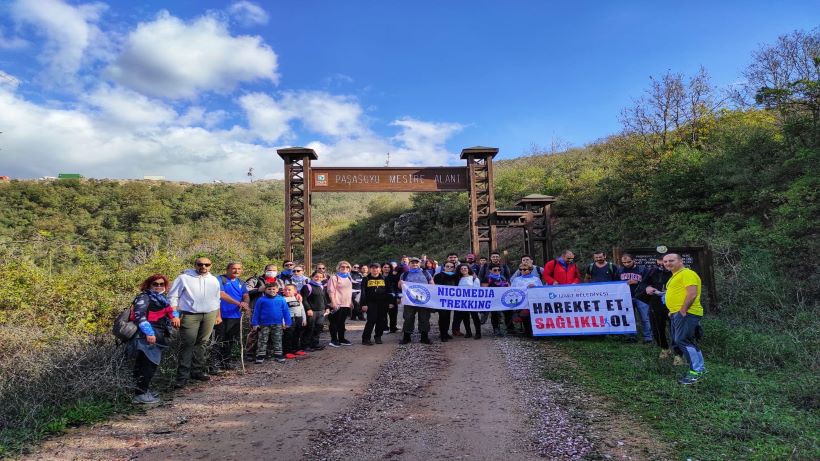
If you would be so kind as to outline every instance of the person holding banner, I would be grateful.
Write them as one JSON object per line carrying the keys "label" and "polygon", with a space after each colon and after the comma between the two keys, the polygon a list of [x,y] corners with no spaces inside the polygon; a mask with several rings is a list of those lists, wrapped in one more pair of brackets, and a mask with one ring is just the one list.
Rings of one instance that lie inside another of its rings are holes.
{"label": "person holding banner", "polygon": [[[424,344],[431,344],[429,337],[429,321],[431,313],[431,309],[423,307],[405,304],[404,309],[403,339],[398,343],[403,345],[411,343],[411,338],[415,325],[415,318],[418,314],[418,318],[420,337],[420,342]],[[405,282],[409,283],[434,284],[431,276],[420,268],[420,258],[414,257],[409,258],[410,268],[401,274],[398,286],[402,289]]]}
{"label": "person holding banner", "polygon": [[[456,311],[456,323],[460,318],[464,322],[466,333],[463,337],[468,338],[473,337],[470,325],[470,319],[472,319],[476,329],[475,340],[481,339],[481,320],[478,312]],[[481,286],[479,278],[475,276],[470,266],[466,264],[458,265],[457,274],[459,278],[457,286],[464,287],[472,287],[477,288]]]}
{"label": "person holding banner", "polygon": [[619,271],[619,276],[620,280],[626,281],[630,288],[634,314],[635,312],[636,320],[640,320],[643,339],[643,344],[649,344],[653,342],[652,335],[652,329],[650,323],[650,307],[644,300],[640,299],[646,296],[645,291],[647,280],[648,270],[641,266],[635,264],[633,256],[628,253],[624,253],[621,257],[621,267]]}
{"label": "person holding banner", "polygon": [[555,285],[576,284],[580,283],[580,276],[577,267],[574,263],[575,256],[573,252],[567,249],[563,251],[561,256],[546,263],[543,273],[543,280],[546,285]]}
{"label": "person holding banner", "polygon": [[[522,263],[519,267],[518,271],[519,275],[513,279],[511,285],[512,287],[525,289],[534,287],[543,286],[541,279],[536,274],[532,265]],[[528,309],[520,309],[518,317],[523,324],[525,336],[530,337],[533,335],[532,326],[529,316],[530,313]]]}
{"label": "person holding banner", "polygon": [[672,338],[674,346],[680,350],[689,363],[690,369],[678,382],[684,385],[690,385],[695,383],[702,377],[706,370],[702,352],[696,341],[696,337],[703,314],[703,308],[700,302],[700,298],[702,286],[700,277],[693,270],[686,268],[680,255],[673,253],[669,253],[663,257],[663,266],[673,274],[667,283],[664,299],[670,314]]}
{"label": "person holding banner", "polygon": [[[507,310],[503,311],[492,311],[490,314],[490,318],[494,336],[499,337],[503,336],[500,327],[500,320],[503,314],[504,321],[506,330],[509,331],[512,329],[512,323],[513,311]],[[483,284],[483,286],[490,287],[509,287],[510,285],[508,280],[506,280],[502,274],[502,269],[500,266],[491,264],[488,272],[487,273],[487,278]]]}
{"label": "person holding banner", "polygon": [[[455,272],[455,267],[453,263],[447,260],[442,267],[441,272],[437,273],[433,278],[435,285],[456,286],[458,283],[458,277]],[[451,311],[448,309],[437,309],[439,320],[439,329],[441,341],[446,342],[454,337],[449,334],[451,315]]]}

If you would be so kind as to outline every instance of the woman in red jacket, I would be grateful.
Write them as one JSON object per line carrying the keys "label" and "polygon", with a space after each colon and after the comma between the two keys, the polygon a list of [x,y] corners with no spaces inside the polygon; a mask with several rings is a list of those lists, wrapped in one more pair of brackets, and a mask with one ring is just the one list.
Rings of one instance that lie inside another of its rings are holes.
{"label": "woman in red jacket", "polygon": [[580,283],[580,277],[578,269],[574,262],[575,254],[570,250],[564,250],[561,256],[546,263],[543,273],[543,279],[546,285],[554,285],[575,284]]}

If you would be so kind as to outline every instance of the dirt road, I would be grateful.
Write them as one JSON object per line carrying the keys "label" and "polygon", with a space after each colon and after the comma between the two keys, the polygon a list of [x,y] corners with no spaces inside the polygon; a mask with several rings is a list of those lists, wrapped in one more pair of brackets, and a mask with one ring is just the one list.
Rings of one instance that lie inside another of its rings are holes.
{"label": "dirt road", "polygon": [[[549,386],[532,365],[539,361],[537,346],[512,338],[495,339],[487,336],[480,340],[458,338],[443,345],[433,332],[434,345],[398,345],[399,335],[384,335],[384,345],[364,346],[358,343],[363,322],[349,322],[348,338],[354,341],[354,347],[328,348],[302,360],[248,366],[248,374],[233,373],[179,393],[170,402],[136,416],[120,417],[108,422],[69,431],[66,435],[47,441],[26,459],[138,460],[191,459],[371,460],[466,459],[577,459],[595,457],[622,459],[643,459],[656,452],[629,445],[630,451],[608,449],[603,440],[592,441],[586,434],[591,426],[578,409],[565,407],[546,393],[538,401],[528,400],[528,388]],[[538,437],[544,427],[564,429],[578,435],[573,440],[551,440]]]}

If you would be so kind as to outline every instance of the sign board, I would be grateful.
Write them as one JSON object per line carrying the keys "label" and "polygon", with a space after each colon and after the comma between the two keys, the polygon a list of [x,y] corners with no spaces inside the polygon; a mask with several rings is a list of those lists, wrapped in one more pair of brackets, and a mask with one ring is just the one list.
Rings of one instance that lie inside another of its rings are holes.
{"label": "sign board", "polygon": [[403,192],[428,192],[465,191],[469,190],[468,173],[468,167],[429,167],[407,168],[342,168],[338,167],[328,168],[313,167],[311,173],[311,192],[363,192],[370,191]]}
{"label": "sign board", "polygon": [[402,304],[435,309],[488,312],[527,308],[527,290],[513,287],[469,287],[412,283],[404,282],[402,289]]}
{"label": "sign board", "polygon": [[[717,311],[717,296],[710,252],[707,247],[700,246],[698,247],[668,247],[667,252],[681,255],[684,265],[697,273],[701,278],[703,285],[702,289],[701,302],[706,308]],[[615,263],[620,264],[620,256],[626,252],[632,255],[636,265],[651,268],[656,267],[657,248],[643,247],[641,248],[628,248],[624,249],[618,248],[613,249],[613,259]]]}
{"label": "sign board", "polygon": [[527,289],[527,300],[530,311],[530,319],[534,336],[563,336],[617,334],[636,334],[636,329],[630,287],[625,281],[607,282],[535,287]]}

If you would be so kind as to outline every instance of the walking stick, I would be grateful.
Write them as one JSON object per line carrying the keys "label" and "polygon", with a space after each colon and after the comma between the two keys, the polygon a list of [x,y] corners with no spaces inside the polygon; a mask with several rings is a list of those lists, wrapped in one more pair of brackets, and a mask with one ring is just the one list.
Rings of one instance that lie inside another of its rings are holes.
{"label": "walking stick", "polygon": [[240,311],[240,356],[242,371],[243,376],[246,372],[245,368],[244,355],[245,344],[243,331],[244,315],[244,311]]}

